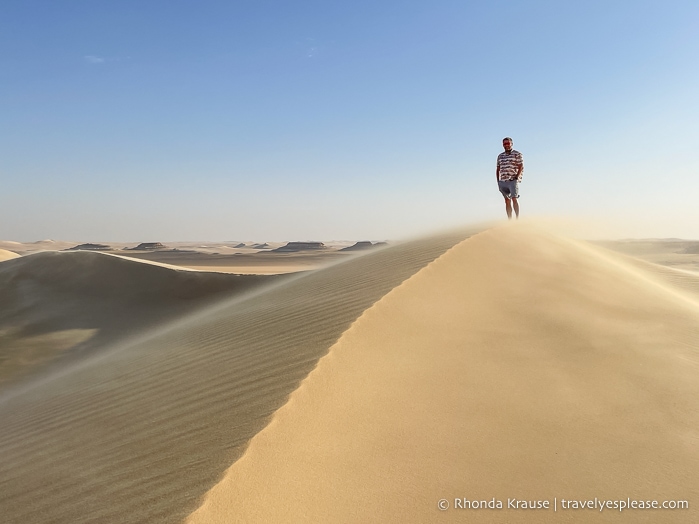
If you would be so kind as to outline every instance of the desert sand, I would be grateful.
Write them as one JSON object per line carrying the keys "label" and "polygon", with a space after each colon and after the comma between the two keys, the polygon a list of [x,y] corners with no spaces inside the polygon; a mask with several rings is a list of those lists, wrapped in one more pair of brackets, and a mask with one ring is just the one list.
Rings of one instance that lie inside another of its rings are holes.
{"label": "desert sand", "polygon": [[[179,283],[194,299],[172,296],[173,269],[148,265],[153,274],[131,287],[122,275],[96,297],[87,292],[117,270],[104,267],[104,254],[72,271],[69,264],[32,260],[33,255],[0,263],[0,289],[24,281],[0,306],[0,329],[25,343],[50,318],[45,337],[72,330],[95,330],[70,334],[103,341],[70,357],[25,364],[20,378],[0,386],[0,512],[7,522],[550,522],[697,522],[699,478],[699,274],[660,265],[523,223],[450,232],[358,254],[312,271],[245,282],[232,274],[222,295],[211,292],[224,284],[207,279],[217,273],[194,273],[203,283]],[[690,509],[661,510],[564,509],[562,500],[687,501]],[[126,315],[115,330],[111,322],[138,304],[152,313],[184,301],[189,305],[170,309],[130,334],[127,326],[146,313]],[[507,500],[549,502],[549,509],[510,509]],[[503,509],[461,509],[456,506],[478,501],[502,501]],[[146,265],[116,259],[120,269],[140,275]],[[63,293],[71,296],[71,312],[60,316]],[[8,326],[19,319],[31,327],[29,334]],[[19,345],[0,342],[0,357]],[[136,292],[153,277],[156,281],[145,295]],[[59,353],[71,355],[70,341]],[[107,303],[100,314],[85,314]],[[160,297],[149,305],[144,297]]]}
{"label": "desert sand", "polygon": [[[19,362],[23,377],[0,386],[0,511],[4,522],[179,522],[198,507],[203,495],[220,479],[228,466],[241,456],[246,446],[352,322],[385,294],[476,230],[469,229],[348,256],[321,270],[278,277],[262,276],[256,281],[238,280],[244,276],[179,271],[90,252],[40,253],[0,263],[3,293],[0,321],[7,339],[0,346],[0,356]],[[39,332],[48,337],[73,329],[89,329],[90,349],[62,347],[62,356],[25,363],[22,343]],[[225,297],[213,296],[224,287]]]}
{"label": "desert sand", "polygon": [[284,277],[202,273],[153,262],[145,262],[119,256],[92,252],[44,251],[8,260],[0,265],[0,287],[2,294],[0,305],[0,387],[6,383],[15,383],[26,375],[33,374],[55,361],[69,360],[78,361],[87,355],[129,337],[147,332],[160,324],[171,322],[222,297],[240,293]]}
{"label": "desert sand", "polygon": [[0,249],[0,262],[7,260],[12,260],[10,259],[18,258],[20,255],[12,251],[6,250],[4,249]]}
{"label": "desert sand", "polygon": [[[157,249],[137,249],[141,243],[109,242],[91,242],[87,243],[71,241],[43,240],[35,242],[0,241],[0,261],[22,255],[62,251],[79,251],[96,252],[178,268],[207,272],[262,275],[285,274],[314,270],[350,257],[357,252],[345,250],[355,242],[341,241],[328,241],[322,250],[278,251],[285,246],[286,242],[237,242],[174,242],[156,243],[162,246]],[[98,250],[88,248],[78,249],[83,246],[102,247]],[[373,244],[378,247],[378,243],[374,240]]]}
{"label": "desert sand", "polygon": [[690,241],[678,239],[640,239],[639,240],[601,241],[596,243],[602,246],[654,264],[661,265],[692,272],[699,273],[699,241]]}

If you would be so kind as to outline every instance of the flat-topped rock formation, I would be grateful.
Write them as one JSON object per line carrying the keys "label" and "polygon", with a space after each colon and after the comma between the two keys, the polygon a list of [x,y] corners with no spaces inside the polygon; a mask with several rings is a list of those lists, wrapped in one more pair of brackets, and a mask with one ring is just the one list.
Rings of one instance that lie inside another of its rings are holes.
{"label": "flat-topped rock formation", "polygon": [[85,243],[66,249],[67,251],[76,250],[104,251],[110,250],[112,249],[109,245],[93,243]]}
{"label": "flat-topped rock formation", "polygon": [[270,245],[267,243],[258,243],[254,244],[250,247],[257,249],[266,249],[270,248]]}
{"label": "flat-topped rock formation", "polygon": [[274,252],[293,252],[309,250],[319,250],[326,249],[325,243],[319,242],[288,242],[286,245],[272,250]]}
{"label": "flat-topped rock formation", "polygon": [[135,247],[131,249],[135,250],[151,250],[164,249],[167,247],[162,244],[163,243],[157,242],[149,242],[145,243],[142,243]]}

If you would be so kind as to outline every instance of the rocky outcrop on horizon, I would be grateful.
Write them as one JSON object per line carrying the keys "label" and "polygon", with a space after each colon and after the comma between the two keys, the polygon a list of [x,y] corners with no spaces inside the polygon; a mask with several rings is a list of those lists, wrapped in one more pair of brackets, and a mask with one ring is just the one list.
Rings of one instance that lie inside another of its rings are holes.
{"label": "rocky outcrop on horizon", "polygon": [[145,243],[142,243],[137,246],[133,248],[130,249],[134,250],[153,250],[164,249],[167,247],[162,244],[163,243],[157,242],[149,242]]}
{"label": "rocky outcrop on horizon", "polygon": [[288,242],[286,245],[272,250],[274,252],[293,252],[311,250],[321,250],[326,249],[325,243],[319,242]]}
{"label": "rocky outcrop on horizon", "polygon": [[101,251],[112,250],[112,248],[108,245],[93,243],[86,243],[82,244],[66,249],[67,250],[80,250]]}

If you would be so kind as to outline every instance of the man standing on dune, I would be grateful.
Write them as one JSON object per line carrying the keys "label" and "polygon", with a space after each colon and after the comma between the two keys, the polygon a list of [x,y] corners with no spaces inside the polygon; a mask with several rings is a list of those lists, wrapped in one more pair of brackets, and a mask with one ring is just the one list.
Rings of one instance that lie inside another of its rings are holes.
{"label": "man standing on dune", "polygon": [[510,137],[505,137],[503,141],[504,152],[499,154],[497,158],[496,177],[499,189],[505,200],[506,208],[508,219],[512,219],[512,209],[513,206],[517,220],[519,216],[519,206],[518,202],[519,194],[519,184],[522,180],[523,164],[523,158],[521,153],[512,149],[513,141]]}

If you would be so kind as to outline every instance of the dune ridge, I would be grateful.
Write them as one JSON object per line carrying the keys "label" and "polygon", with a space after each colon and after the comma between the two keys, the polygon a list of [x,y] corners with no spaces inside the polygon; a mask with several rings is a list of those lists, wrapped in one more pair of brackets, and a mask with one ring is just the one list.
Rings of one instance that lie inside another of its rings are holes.
{"label": "dune ridge", "polygon": [[64,371],[0,399],[0,511],[6,522],[114,522],[173,522],[183,518],[196,508],[202,495],[218,481],[227,467],[240,457],[249,439],[257,433],[342,333],[367,307],[448,249],[482,228],[447,233],[372,251],[315,272],[295,276],[263,290],[225,300],[131,341],[106,347]]}
{"label": "dune ridge", "polygon": [[11,260],[20,257],[20,255],[12,251],[4,249],[0,249],[0,262],[6,261],[7,260]]}
{"label": "dune ridge", "polygon": [[[201,507],[186,520],[187,524],[247,522],[570,522],[697,522],[699,454],[699,310],[695,296],[682,287],[698,279],[668,284],[656,268],[626,262],[612,253],[521,225],[492,229],[463,241],[391,291],[362,314],[254,438],[243,456],[229,468],[222,481],[207,494]],[[579,500],[598,499],[688,500],[688,510],[567,511],[507,510],[507,498],[553,501],[554,497]],[[456,499],[506,501],[504,510],[454,510]],[[437,507],[441,498],[451,506],[446,512]]]}

